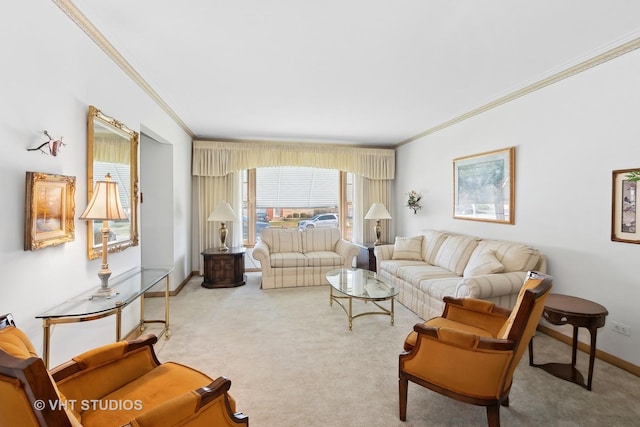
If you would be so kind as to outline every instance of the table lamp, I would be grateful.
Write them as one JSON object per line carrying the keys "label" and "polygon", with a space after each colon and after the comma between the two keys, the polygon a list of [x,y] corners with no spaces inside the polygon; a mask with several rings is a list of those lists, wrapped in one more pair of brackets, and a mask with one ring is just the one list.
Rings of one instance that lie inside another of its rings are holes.
{"label": "table lamp", "polygon": [[381,235],[381,230],[380,219],[391,219],[391,216],[385,207],[383,203],[374,203],[370,208],[366,215],[365,215],[364,219],[376,219],[376,224],[374,228],[375,232],[376,238],[374,245],[378,245],[382,244],[380,239]]}
{"label": "table lamp", "polygon": [[227,234],[227,230],[225,222],[230,221],[235,221],[239,219],[229,204],[230,203],[223,202],[218,205],[210,215],[207,220],[210,221],[221,221],[220,233],[221,247],[218,249],[221,251],[227,251],[230,249],[225,245]]}
{"label": "table lamp", "polygon": [[112,273],[108,264],[108,240],[110,232],[109,223],[110,220],[126,220],[127,216],[120,202],[118,187],[118,183],[111,180],[110,174],[107,174],[104,180],[97,182],[91,199],[87,207],[80,217],[80,219],[87,220],[102,220],[102,226],[101,230],[102,238],[102,264],[98,275],[101,281],[101,286],[92,297],[103,297],[108,298],[117,293],[114,289],[110,288],[108,282]]}

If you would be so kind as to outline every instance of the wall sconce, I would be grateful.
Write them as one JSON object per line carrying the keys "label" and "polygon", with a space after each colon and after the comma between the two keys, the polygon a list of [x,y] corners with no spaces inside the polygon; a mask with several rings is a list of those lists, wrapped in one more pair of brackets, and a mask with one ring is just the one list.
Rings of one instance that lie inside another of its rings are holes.
{"label": "wall sconce", "polygon": [[111,180],[110,174],[107,174],[104,180],[97,182],[91,199],[87,207],[80,217],[80,219],[87,220],[102,220],[102,226],[101,230],[102,238],[102,261],[101,270],[97,273],[101,281],[101,286],[98,290],[92,297],[100,297],[109,298],[118,292],[109,287],[108,281],[112,273],[108,264],[108,240],[110,232],[109,223],[110,220],[126,220],[127,216],[120,202],[118,187],[118,183]]}
{"label": "wall sconce", "polygon": [[374,228],[376,239],[374,245],[378,245],[382,244],[380,239],[381,235],[381,230],[380,219],[391,219],[391,216],[385,207],[383,203],[374,203],[370,208],[364,218],[369,220],[374,219],[376,220],[376,224]]}
{"label": "wall sconce", "polygon": [[62,142],[62,137],[56,140],[53,139],[49,134],[47,130],[44,130],[44,134],[50,139],[37,147],[32,148],[28,148],[27,151],[40,151],[45,154],[48,154],[43,148],[48,145],[49,154],[53,156],[57,156],[58,151],[60,147],[67,145]]}
{"label": "wall sconce", "polygon": [[225,222],[230,221],[235,221],[239,220],[239,219],[229,204],[230,203],[223,202],[218,205],[210,215],[207,220],[210,221],[221,221],[221,226],[219,232],[220,233],[221,247],[218,249],[221,251],[227,251],[230,249],[225,245],[227,234],[227,230]]}

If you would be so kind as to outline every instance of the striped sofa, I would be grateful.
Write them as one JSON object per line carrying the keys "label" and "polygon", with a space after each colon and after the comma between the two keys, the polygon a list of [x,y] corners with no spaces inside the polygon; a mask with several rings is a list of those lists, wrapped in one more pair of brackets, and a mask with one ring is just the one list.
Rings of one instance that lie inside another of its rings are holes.
{"label": "striped sofa", "polygon": [[262,288],[267,289],[302,286],[322,285],[327,284],[326,273],[332,269],[352,267],[354,258],[358,255],[359,249],[356,245],[341,238],[340,230],[335,227],[326,228],[290,229],[268,228],[263,229],[260,240],[253,249],[253,257],[260,262],[262,275]]}
{"label": "striped sofa", "polygon": [[486,239],[434,230],[425,230],[415,237],[396,237],[395,244],[377,246],[374,250],[376,258],[378,276],[397,286],[399,290],[398,301],[425,320],[442,314],[444,306],[443,297],[448,296],[463,298],[472,297],[487,300],[506,308],[511,309],[515,303],[520,289],[528,271],[533,270],[546,274],[546,258],[537,250],[521,243]]}

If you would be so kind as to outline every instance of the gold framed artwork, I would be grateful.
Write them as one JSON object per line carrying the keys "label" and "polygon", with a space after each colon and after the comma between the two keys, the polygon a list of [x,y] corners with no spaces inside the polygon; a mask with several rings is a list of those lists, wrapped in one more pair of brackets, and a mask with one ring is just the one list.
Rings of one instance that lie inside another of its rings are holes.
{"label": "gold framed artwork", "polygon": [[640,230],[637,225],[638,211],[637,195],[638,181],[632,177],[635,177],[640,168],[635,169],[614,170],[612,173],[612,219],[611,240],[613,241],[640,244]]}
{"label": "gold framed artwork", "polygon": [[460,219],[510,224],[514,224],[515,202],[515,147],[507,148],[453,159],[454,184],[454,207],[453,218]]}
{"label": "gold framed artwork", "polygon": [[74,218],[75,212],[75,204],[74,199],[76,178],[72,176],[57,175],[38,172],[26,172],[25,222],[24,245],[24,250],[37,250],[46,247],[60,244],[75,240]]}

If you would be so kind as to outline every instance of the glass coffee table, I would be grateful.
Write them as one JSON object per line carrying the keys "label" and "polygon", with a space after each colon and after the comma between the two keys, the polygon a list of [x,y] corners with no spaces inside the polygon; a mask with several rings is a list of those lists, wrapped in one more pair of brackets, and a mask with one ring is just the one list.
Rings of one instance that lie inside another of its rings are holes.
{"label": "glass coffee table", "polygon": [[[399,292],[396,287],[378,278],[376,273],[368,270],[353,268],[342,268],[329,271],[325,276],[330,284],[330,306],[334,301],[340,305],[348,316],[348,322],[349,330],[352,330],[353,319],[361,316],[379,314],[390,316],[390,323],[394,326],[394,298]],[[360,300],[373,303],[379,310],[373,311],[369,311],[353,315],[352,303],[354,298]],[[390,308],[388,309],[380,305],[379,302],[390,300]],[[349,301],[347,307],[340,301],[346,299]],[[334,290],[338,292],[338,295],[334,294]]]}

